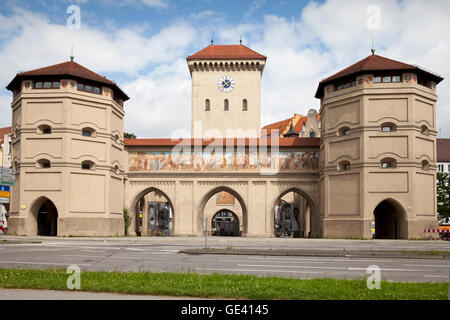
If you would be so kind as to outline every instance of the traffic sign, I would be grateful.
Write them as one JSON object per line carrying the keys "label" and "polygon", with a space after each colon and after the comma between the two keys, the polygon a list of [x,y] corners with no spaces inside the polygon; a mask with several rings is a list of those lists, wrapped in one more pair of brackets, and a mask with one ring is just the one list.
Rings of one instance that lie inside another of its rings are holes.
{"label": "traffic sign", "polygon": [[10,198],[2,197],[0,197],[0,203],[7,204],[11,203],[10,202]]}
{"label": "traffic sign", "polygon": [[0,197],[9,198],[10,198],[10,192],[6,191],[0,191]]}
{"label": "traffic sign", "polygon": [[0,167],[0,185],[14,186],[15,184],[15,175],[16,173],[14,169],[7,168],[3,167]]}

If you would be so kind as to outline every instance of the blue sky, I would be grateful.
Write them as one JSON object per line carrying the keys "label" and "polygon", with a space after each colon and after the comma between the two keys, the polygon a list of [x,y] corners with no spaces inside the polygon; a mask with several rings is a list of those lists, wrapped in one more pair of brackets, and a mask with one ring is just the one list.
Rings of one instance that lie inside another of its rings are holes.
{"label": "blue sky", "polygon": [[[262,81],[262,125],[288,118],[295,113],[306,114],[310,108],[319,108],[320,102],[313,97],[319,81],[370,54],[371,42],[374,37],[377,54],[408,63],[417,64],[438,73],[447,78],[450,72],[448,60],[450,53],[450,2],[438,0],[423,1],[415,0],[364,0],[282,1],[261,0],[239,1],[192,0],[188,1],[166,0],[89,0],[29,1],[8,0],[0,2],[0,127],[11,125],[11,94],[3,87],[19,72],[67,61],[73,42],[76,62],[117,82],[131,98],[126,104],[125,130],[134,132],[140,137],[166,137],[189,134],[191,106],[190,78],[185,57],[209,45],[212,34],[216,44],[238,44],[241,35],[245,45],[268,57]],[[450,137],[450,87],[444,80],[438,87],[437,125],[443,136]],[[81,12],[81,30],[69,30],[66,25],[68,5],[79,5]],[[380,9],[380,29],[369,29],[366,24],[371,15],[366,11],[373,4]]]}

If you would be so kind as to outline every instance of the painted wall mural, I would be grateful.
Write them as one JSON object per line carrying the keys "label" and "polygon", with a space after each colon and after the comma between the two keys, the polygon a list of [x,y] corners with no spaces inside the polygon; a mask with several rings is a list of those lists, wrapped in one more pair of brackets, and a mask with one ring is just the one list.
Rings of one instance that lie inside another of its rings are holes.
{"label": "painted wall mural", "polygon": [[263,153],[232,153],[227,152],[219,154],[211,153],[201,153],[187,152],[183,153],[161,152],[129,152],[129,171],[165,172],[178,171],[193,172],[208,171],[256,171],[264,169],[273,169],[279,171],[309,171],[318,169],[319,151],[312,151],[310,152],[280,152],[276,155],[272,155]]}

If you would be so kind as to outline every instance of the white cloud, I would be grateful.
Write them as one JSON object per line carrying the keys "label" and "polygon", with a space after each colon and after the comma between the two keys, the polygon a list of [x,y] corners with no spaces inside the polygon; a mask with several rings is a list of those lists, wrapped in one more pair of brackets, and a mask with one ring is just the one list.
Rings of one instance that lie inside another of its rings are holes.
{"label": "white cloud", "polygon": [[141,2],[145,5],[146,5],[150,7],[163,8],[167,8],[168,6],[168,5],[167,1],[161,0],[141,0]]}

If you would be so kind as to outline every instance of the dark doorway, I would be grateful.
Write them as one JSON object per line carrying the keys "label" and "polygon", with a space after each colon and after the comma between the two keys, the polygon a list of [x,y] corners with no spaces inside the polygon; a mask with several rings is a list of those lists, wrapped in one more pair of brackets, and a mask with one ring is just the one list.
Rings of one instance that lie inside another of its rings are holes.
{"label": "dark doorway", "polygon": [[374,211],[375,221],[375,239],[396,239],[407,238],[405,226],[406,224],[403,217],[403,214],[398,204],[392,202],[388,200],[384,200],[376,207]]}
{"label": "dark doorway", "polygon": [[46,200],[41,206],[38,211],[37,219],[38,233],[36,234],[43,236],[57,236],[57,227],[58,217],[57,210],[54,204],[50,200]]}
{"label": "dark doorway", "polygon": [[211,224],[212,230],[212,235],[217,236],[241,236],[239,231],[240,227],[238,217],[232,211],[228,210],[221,210],[215,214],[212,220]]}

